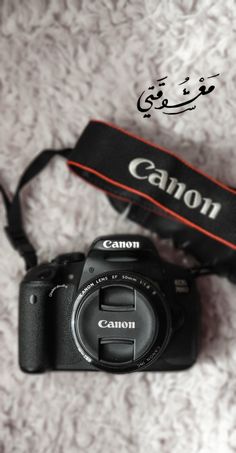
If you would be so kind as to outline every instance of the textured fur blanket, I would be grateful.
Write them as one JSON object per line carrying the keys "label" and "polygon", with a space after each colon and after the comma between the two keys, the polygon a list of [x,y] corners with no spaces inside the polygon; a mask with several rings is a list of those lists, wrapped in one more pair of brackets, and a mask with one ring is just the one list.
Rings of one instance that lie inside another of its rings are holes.
{"label": "textured fur blanket", "polygon": [[[97,1],[57,0],[27,1],[1,0],[0,5],[0,177],[9,192],[13,192],[21,173],[34,156],[43,149],[73,146],[91,117],[112,122],[149,140],[170,148],[221,181],[234,186],[236,169],[235,130],[236,104],[236,52],[235,37],[236,5],[234,0],[176,0],[137,0]],[[205,277],[199,281],[203,311],[202,348],[197,364],[187,372],[163,374],[139,373],[119,376],[102,373],[51,373],[35,376],[25,375],[18,369],[17,346],[18,286],[24,274],[23,260],[14,252],[3,233],[1,233],[0,294],[0,453],[19,453],[146,453],[232,453],[236,451],[236,370],[236,287],[223,278]],[[40,261],[52,259],[56,254],[78,250],[85,251],[97,235],[120,232],[137,232],[152,237],[162,256],[175,262],[188,264],[192,259],[174,249],[170,240],[162,240],[115,213],[103,194],[68,172],[63,160],[58,158],[31,184],[25,189],[22,198],[25,225],[29,236],[37,248]],[[188,75],[191,90],[198,89],[200,78],[217,74],[214,92],[197,100],[196,109],[179,115],[165,115],[156,109],[149,118],[143,118],[136,106],[138,96],[159,78],[168,76],[167,96],[174,102],[178,101],[177,90]],[[1,232],[5,224],[5,212],[1,203],[0,210]]]}

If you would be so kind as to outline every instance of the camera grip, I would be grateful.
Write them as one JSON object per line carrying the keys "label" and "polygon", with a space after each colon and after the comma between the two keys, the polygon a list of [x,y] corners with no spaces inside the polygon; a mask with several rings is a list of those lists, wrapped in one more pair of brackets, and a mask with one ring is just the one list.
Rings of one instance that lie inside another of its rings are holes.
{"label": "camera grip", "polygon": [[22,370],[29,373],[39,373],[45,371],[48,366],[49,358],[49,353],[48,349],[49,345],[47,339],[47,317],[48,319],[47,308],[48,296],[51,286],[47,284],[40,285],[31,283],[22,283],[20,290],[19,317],[19,363]]}

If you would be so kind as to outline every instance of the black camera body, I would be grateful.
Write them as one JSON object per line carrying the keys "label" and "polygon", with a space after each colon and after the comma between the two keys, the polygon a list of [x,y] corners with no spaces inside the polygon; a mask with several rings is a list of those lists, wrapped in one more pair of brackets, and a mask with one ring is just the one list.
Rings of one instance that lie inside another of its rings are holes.
{"label": "black camera body", "polygon": [[19,358],[21,370],[30,373],[43,372],[47,370],[108,371],[112,372],[181,370],[190,367],[196,360],[199,343],[200,310],[199,297],[194,280],[188,269],[165,262],[159,256],[153,244],[148,238],[137,235],[115,235],[98,238],[94,241],[86,257],[81,253],[72,253],[59,256],[52,261],[35,267],[27,273],[21,284],[19,310]]}

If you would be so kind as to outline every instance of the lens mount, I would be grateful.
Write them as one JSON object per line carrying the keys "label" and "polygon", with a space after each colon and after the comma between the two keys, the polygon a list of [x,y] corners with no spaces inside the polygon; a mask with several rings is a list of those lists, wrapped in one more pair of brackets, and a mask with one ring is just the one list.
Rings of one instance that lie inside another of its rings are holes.
{"label": "lens mount", "polygon": [[112,372],[129,372],[145,368],[162,354],[169,340],[171,331],[171,316],[166,299],[158,285],[142,275],[129,272],[110,272],[99,275],[85,284],[81,289],[74,303],[71,322],[72,334],[76,345],[83,358],[99,369]]}

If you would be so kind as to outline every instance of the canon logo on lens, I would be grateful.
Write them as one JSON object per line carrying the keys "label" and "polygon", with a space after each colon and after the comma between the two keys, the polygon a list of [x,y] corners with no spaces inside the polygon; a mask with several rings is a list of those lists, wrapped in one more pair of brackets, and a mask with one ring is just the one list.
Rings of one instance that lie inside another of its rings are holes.
{"label": "canon logo on lens", "polygon": [[101,328],[115,328],[134,329],[135,327],[135,321],[113,321],[101,320],[98,322],[98,326]]}

